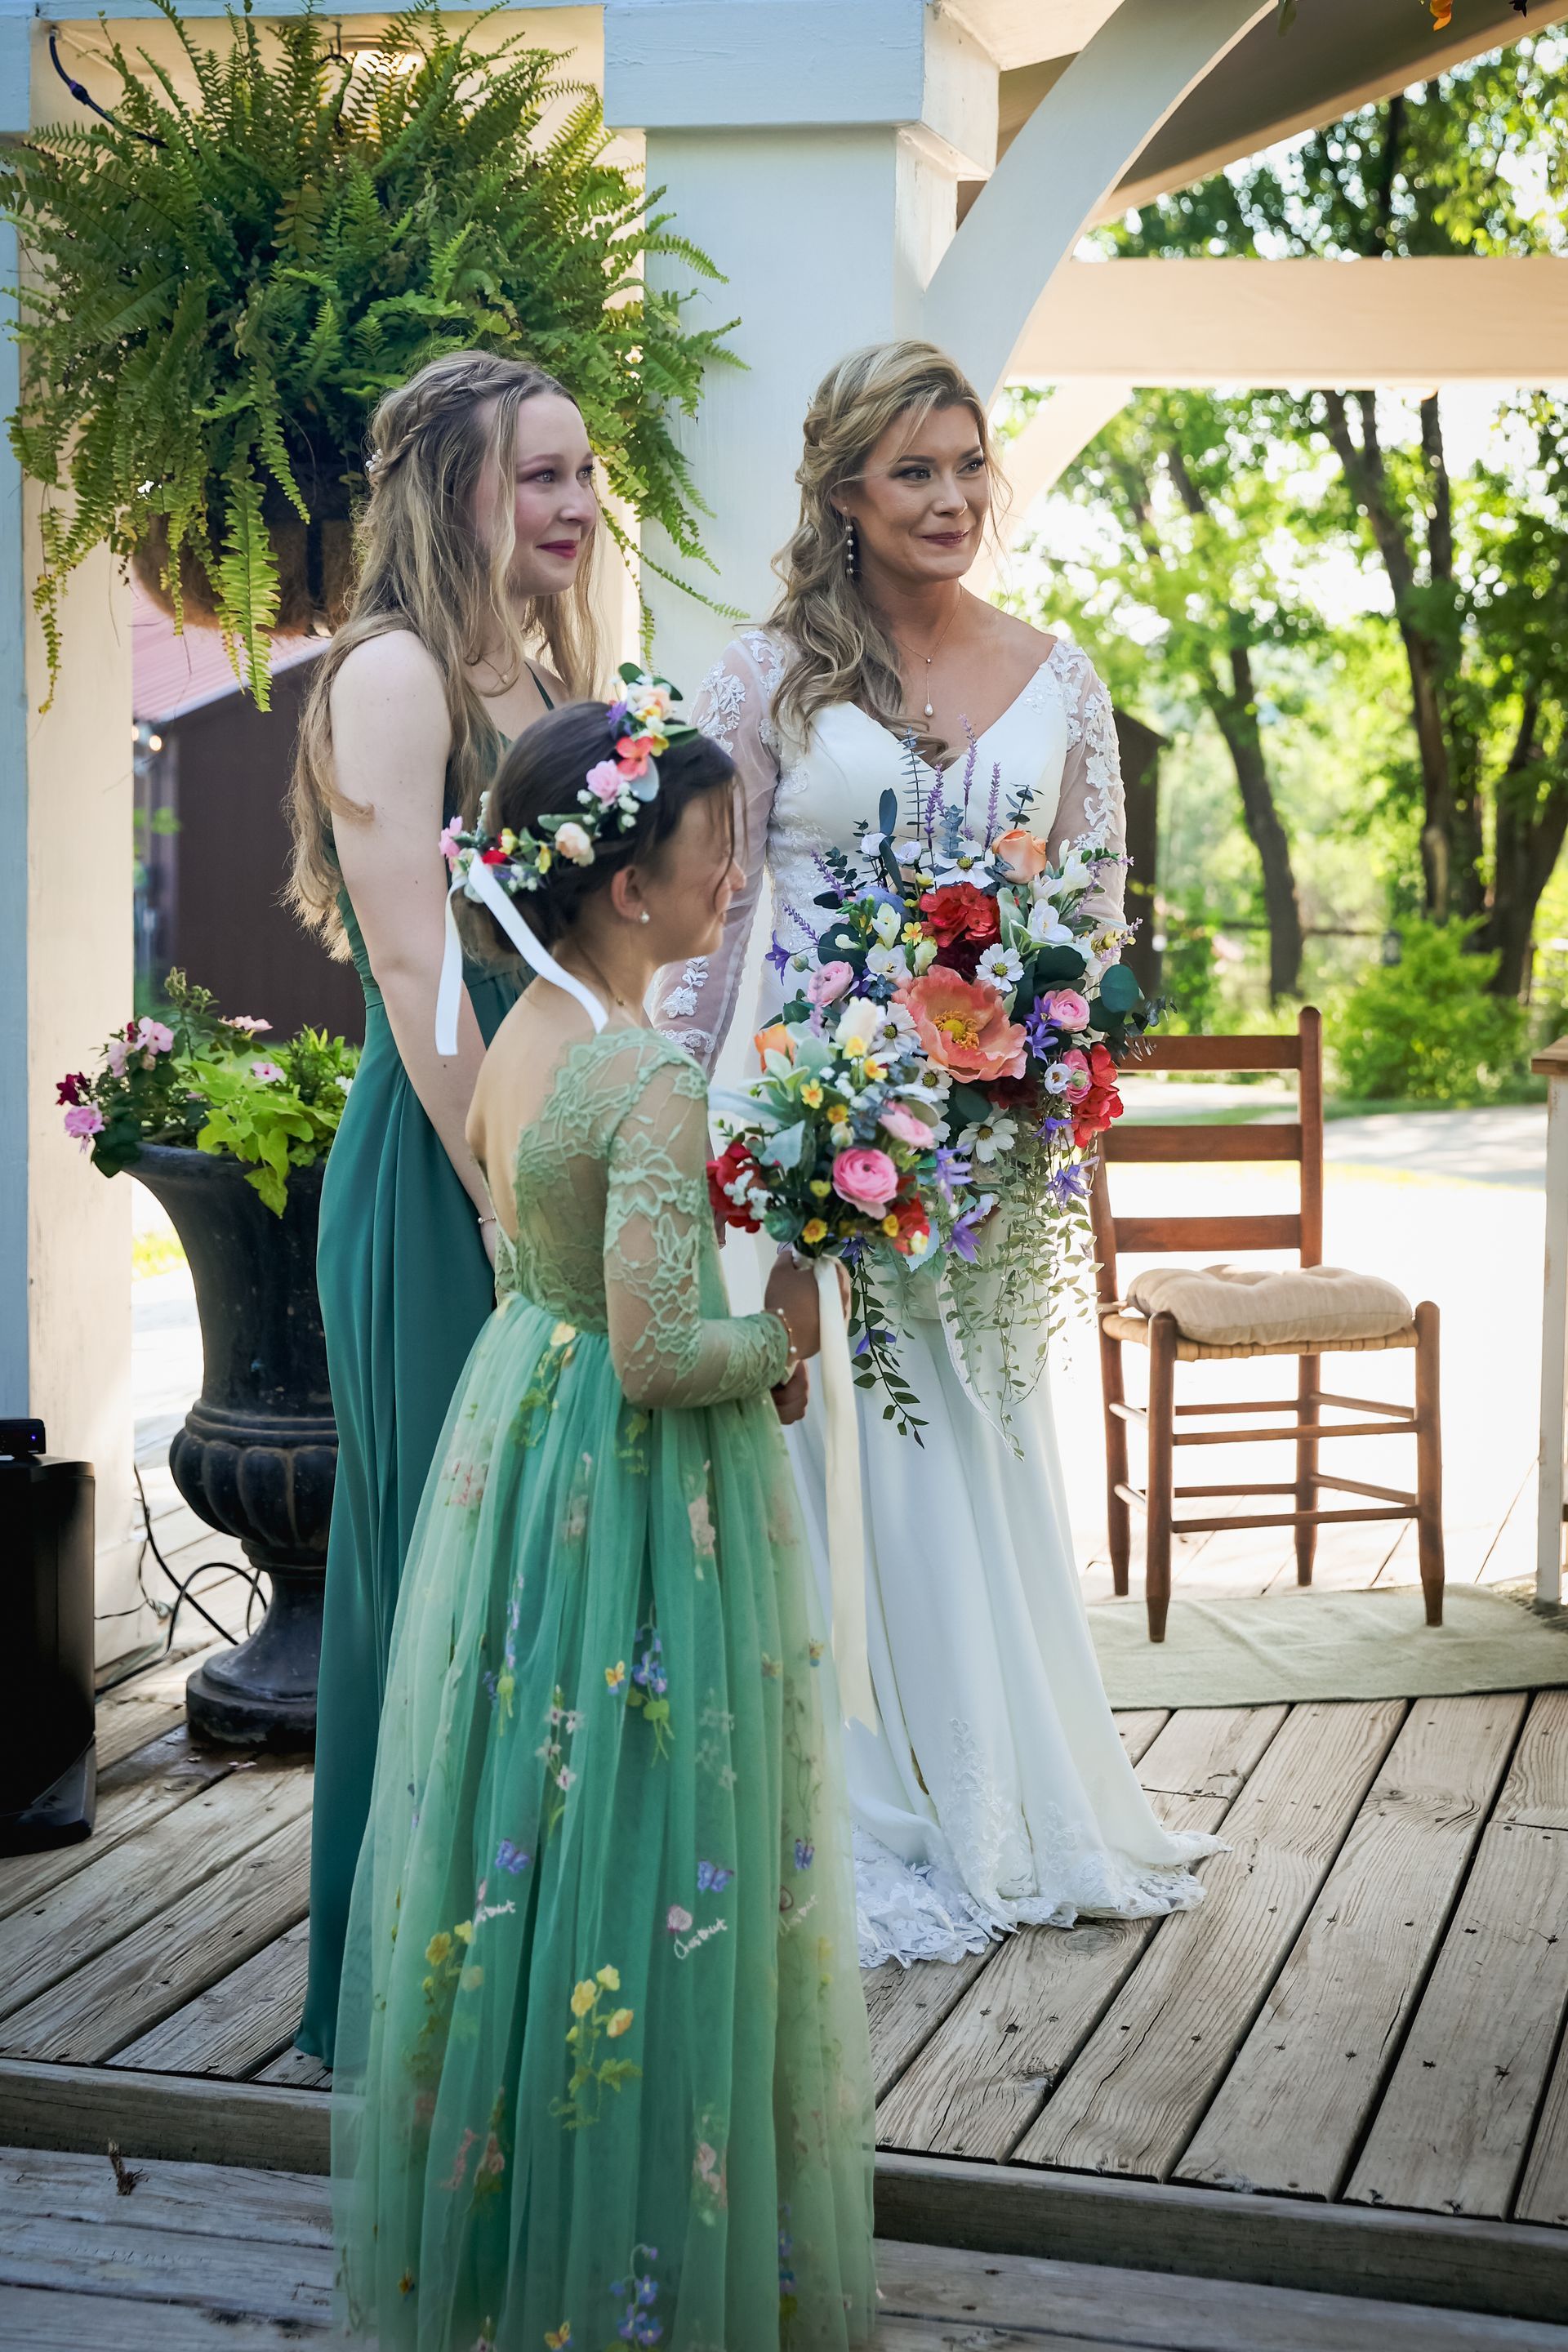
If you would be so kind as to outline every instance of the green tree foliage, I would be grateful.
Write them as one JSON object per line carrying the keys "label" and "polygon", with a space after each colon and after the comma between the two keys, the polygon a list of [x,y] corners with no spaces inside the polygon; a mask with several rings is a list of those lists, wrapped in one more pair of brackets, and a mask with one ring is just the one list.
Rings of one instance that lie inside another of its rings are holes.
{"label": "green tree foliage", "polygon": [[[1351,388],[1297,399],[1260,394],[1254,415],[1297,449],[1303,476],[1327,457],[1333,463],[1331,495],[1302,509],[1303,529],[1360,544],[1384,572],[1407,675],[1411,750],[1407,785],[1418,813],[1424,905],[1433,919],[1459,919],[1477,950],[1491,954],[1496,992],[1514,995],[1527,983],[1533,914],[1568,828],[1568,635],[1563,558],[1568,540],[1563,451],[1568,437],[1568,406],[1534,394],[1508,404],[1513,462],[1457,483],[1450,475],[1439,394],[1409,405]],[[1167,255],[1344,256],[1371,263],[1405,257],[1517,254],[1568,250],[1568,144],[1563,138],[1565,80],[1560,40],[1528,40],[1355,114],[1268,158],[1146,206],[1113,237],[1118,251]]]}
{"label": "green tree foliage", "polygon": [[647,258],[675,255],[699,277],[717,276],[627,172],[609,162],[596,96],[560,80],[556,56],[512,37],[487,51],[474,44],[475,19],[453,33],[431,0],[395,16],[379,52],[345,57],[316,10],[267,26],[231,11],[226,47],[199,47],[168,0],[155,2],[179,36],[197,94],[192,102],[163,65],[110,44],[111,122],[35,132],[0,163],[0,205],[16,226],[30,265],[19,304],[25,380],[11,439],[27,473],[65,497],[45,507],[45,567],[36,591],[54,676],[59,662],[58,601],[68,574],[98,543],[126,556],[148,538],[171,549],[166,578],[177,603],[181,549],[198,558],[259,698],[268,676],[260,647],[277,612],[278,568],[268,528],[286,518],[346,517],[362,490],[364,425],[378,397],[429,358],[460,347],[528,355],[559,376],[579,404],[614,496],[665,530],[682,558],[701,560],[695,493],[668,419],[695,410],[705,367],[728,358],[721,330],[687,327],[679,298],[644,284]]}
{"label": "green tree foliage", "polygon": [[1452,1103],[1494,1098],[1516,1079],[1523,1045],[1523,1014],[1518,1003],[1489,992],[1496,957],[1473,950],[1472,926],[1456,922],[1439,925],[1415,917],[1399,925],[1401,957],[1395,965],[1374,967],[1339,1005],[1330,1024],[1329,1041],[1342,1089],[1357,1099]]}
{"label": "green tree foliage", "polygon": [[1089,510],[1104,535],[1104,555],[1049,569],[1049,591],[1040,608],[1069,615],[1107,674],[1114,696],[1131,707],[1146,698],[1152,682],[1193,716],[1206,710],[1217,728],[1234,768],[1245,824],[1258,858],[1269,940],[1269,994],[1275,1001],[1299,992],[1303,942],[1301,917],[1289,840],[1270,772],[1262,704],[1277,709],[1282,680],[1265,697],[1254,661],[1258,653],[1312,646],[1325,635],[1320,614],[1289,585],[1277,560],[1279,540],[1295,521],[1291,485],[1271,466],[1269,442],[1249,404],[1187,391],[1142,394],[1106,429],[1066,477],[1063,488]]}

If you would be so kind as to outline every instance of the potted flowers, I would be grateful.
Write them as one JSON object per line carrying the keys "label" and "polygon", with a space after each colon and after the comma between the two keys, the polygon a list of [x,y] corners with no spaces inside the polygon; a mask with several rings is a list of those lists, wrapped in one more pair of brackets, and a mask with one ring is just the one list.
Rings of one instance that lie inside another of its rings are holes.
{"label": "potted flowers", "polygon": [[261,1044],[265,1021],[217,1013],[210,994],[173,973],[161,1015],[133,1020],[108,1042],[96,1074],[70,1073],[58,1085],[66,1127],[106,1175],[132,1169],[169,1211],[192,1268],[204,1344],[204,1387],[171,1446],[170,1464],[180,1494],[207,1523],[236,1538],[272,1586],[265,1621],[250,1639],[196,1670],[186,1685],[191,1727],[212,1739],[238,1744],[302,1745],[313,1737],[323,1571],[337,1448],[314,1271],[321,1179],[357,1057],[342,1041],[309,1029],[285,1045]]}
{"label": "potted flowers", "polygon": [[0,159],[0,211],[15,223],[28,262],[19,297],[23,386],[11,439],[26,472],[65,498],[46,501],[38,604],[53,664],[58,663],[57,604],[72,569],[100,542],[128,557],[172,612],[222,625],[264,700],[268,634],[330,626],[342,614],[368,417],[381,394],[442,352],[465,348],[528,354],[561,379],[580,406],[615,502],[660,525],[682,556],[700,554],[693,499],[667,412],[695,409],[704,366],[725,353],[721,329],[689,329],[678,297],[643,286],[648,257],[674,253],[700,276],[717,273],[649,208],[638,175],[609,161],[596,99],[562,79],[555,52],[448,26],[430,0],[398,14],[378,49],[353,46],[310,5],[266,25],[233,9],[216,47],[197,45],[170,0],[155,0],[185,49],[179,79],[109,39],[101,87],[71,86],[100,119],[28,134]]}

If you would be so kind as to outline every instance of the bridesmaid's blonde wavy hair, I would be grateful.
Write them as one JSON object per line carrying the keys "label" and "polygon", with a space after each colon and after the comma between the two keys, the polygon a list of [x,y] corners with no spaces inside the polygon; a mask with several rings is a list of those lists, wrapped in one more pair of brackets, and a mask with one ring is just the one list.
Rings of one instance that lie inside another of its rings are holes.
{"label": "bridesmaid's blonde wavy hair", "polygon": [[[805,418],[803,459],[795,476],[802,492],[799,527],[773,563],[784,590],[768,621],[787,641],[790,655],[774,702],[775,718],[785,731],[803,742],[817,712],[829,706],[851,701],[897,733],[909,728],[896,649],[848,568],[847,520],[833,507],[834,495],[861,478],[872,450],[889,425],[907,420],[911,439],[933,410],[963,405],[973,415],[990,483],[993,515],[1003,508],[1006,496],[980,396],[956,362],[930,341],[901,340],[861,348],[839,362],[820,383]],[[947,751],[922,735],[921,748]]]}
{"label": "bridesmaid's blonde wavy hair", "polygon": [[503,494],[492,542],[474,528],[473,496],[489,465],[505,486],[513,477],[519,414],[525,402],[542,394],[572,398],[560,383],[531,362],[460,351],[434,360],[379,402],[369,427],[369,497],[357,525],[357,580],[349,616],[316,662],[300,726],[289,800],[294,847],[288,897],[298,916],[339,954],[346,953],[336,903],[342,879],[331,843],[335,813],[364,814],[341,793],[335,776],[329,696],[337,673],[354,647],[381,634],[408,629],[422,641],[442,675],[453,732],[448,771],[458,809],[469,824],[500,756],[500,738],[467,672],[488,646],[501,646],[501,691],[517,680],[531,649],[542,649],[574,700],[592,695],[604,663],[593,591],[594,549],[589,548],[568,591],[516,604],[507,583],[515,549],[513,501]]}

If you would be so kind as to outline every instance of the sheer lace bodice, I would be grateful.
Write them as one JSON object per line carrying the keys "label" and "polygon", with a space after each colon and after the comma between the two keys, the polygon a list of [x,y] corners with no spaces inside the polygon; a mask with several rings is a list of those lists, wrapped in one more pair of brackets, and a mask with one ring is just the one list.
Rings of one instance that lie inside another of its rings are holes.
{"label": "sheer lace bodice", "polygon": [[706,1185],[707,1090],[702,1073],[684,1050],[653,1031],[607,1029],[567,1050],[539,1113],[520,1136],[512,1174],[517,1240],[498,1234],[497,1286],[500,1298],[518,1293],[578,1328],[607,1334],[615,1372],[629,1402],[646,1407],[689,1408],[757,1395],[783,1379],[789,1349],[784,1325],[774,1314],[731,1317],[715,1252]]}
{"label": "sheer lace bodice", "polygon": [[[743,796],[748,877],[731,906],[720,950],[662,974],[654,1012],[659,1025],[711,1070],[734,1013],[764,873],[773,880],[773,968],[816,940],[826,919],[815,901],[830,877],[821,860],[828,846],[852,850],[858,825],[875,825],[880,794],[892,788],[906,803],[910,781],[907,753],[892,735],[852,704],[836,705],[818,714],[805,748],[790,744],[773,720],[773,700],[788,657],[786,643],[773,631],[754,628],[734,638],[705,681],[694,708],[695,722],[735,759]],[[1123,793],[1111,705],[1104,687],[1082,650],[1059,638],[1021,693],[978,740],[974,792],[989,798],[996,771],[1004,804],[1026,786],[1032,791],[1026,820],[1047,834],[1056,852],[1090,833],[1119,852],[1124,847]],[[1108,919],[1121,915],[1119,874],[1116,898],[1091,902]]]}

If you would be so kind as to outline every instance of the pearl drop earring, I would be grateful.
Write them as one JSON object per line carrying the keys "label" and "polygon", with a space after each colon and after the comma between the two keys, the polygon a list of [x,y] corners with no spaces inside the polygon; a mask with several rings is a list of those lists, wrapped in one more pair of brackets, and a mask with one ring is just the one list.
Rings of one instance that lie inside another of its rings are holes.
{"label": "pearl drop earring", "polygon": [[640,914],[639,920],[646,925],[650,919],[649,912],[645,909]]}
{"label": "pearl drop earring", "polygon": [[858,579],[859,562],[857,528],[853,519],[847,519],[846,523],[845,557],[846,572],[851,580]]}

